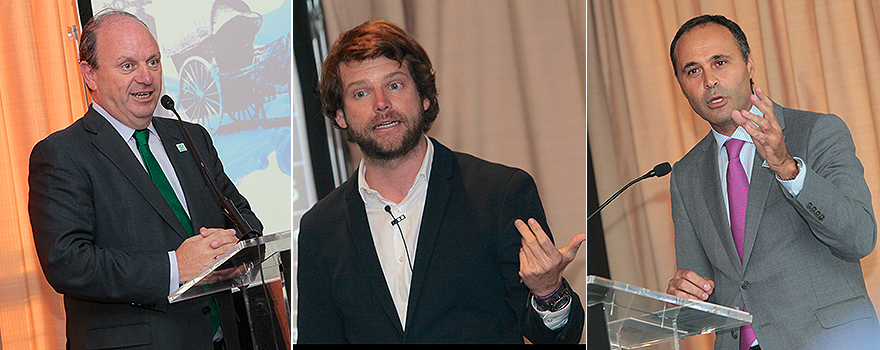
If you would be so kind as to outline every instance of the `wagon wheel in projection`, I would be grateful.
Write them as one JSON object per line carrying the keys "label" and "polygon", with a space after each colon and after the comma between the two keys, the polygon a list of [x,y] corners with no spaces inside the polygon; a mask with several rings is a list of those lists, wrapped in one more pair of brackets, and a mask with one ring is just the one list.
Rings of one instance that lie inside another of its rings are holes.
{"label": "wagon wheel in projection", "polygon": [[180,71],[180,104],[185,114],[191,121],[201,124],[212,134],[216,132],[222,121],[223,110],[221,88],[216,72],[211,69],[212,65],[202,57],[192,56],[185,60]]}

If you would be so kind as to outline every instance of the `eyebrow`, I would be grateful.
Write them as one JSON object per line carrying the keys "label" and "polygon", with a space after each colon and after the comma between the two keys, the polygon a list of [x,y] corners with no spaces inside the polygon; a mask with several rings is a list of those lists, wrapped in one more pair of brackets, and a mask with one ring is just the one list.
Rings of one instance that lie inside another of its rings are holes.
{"label": "eyebrow", "polygon": [[[366,81],[367,80],[364,79],[353,82],[352,82],[345,86],[345,89],[342,91],[348,91],[350,88],[355,87],[366,85]],[[402,75],[407,76],[406,72],[402,70],[398,70],[388,74],[383,77],[383,80],[388,80],[393,78],[398,75]]]}
{"label": "eyebrow", "polygon": [[[726,59],[730,61],[731,57],[730,55],[722,54],[717,54],[710,57],[708,61],[716,61],[720,59]],[[699,63],[693,61],[687,63],[683,65],[680,71],[685,72],[689,68],[693,66],[699,65]]]}

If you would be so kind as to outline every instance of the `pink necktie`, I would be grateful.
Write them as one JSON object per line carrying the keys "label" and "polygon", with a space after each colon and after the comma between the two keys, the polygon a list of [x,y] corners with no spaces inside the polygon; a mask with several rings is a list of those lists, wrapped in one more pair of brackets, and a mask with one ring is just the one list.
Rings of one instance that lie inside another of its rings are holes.
{"label": "pink necktie", "polygon": [[[741,261],[742,261],[744,249],[744,231],[749,184],[747,177],[739,157],[740,151],[745,141],[731,138],[725,144],[728,155],[729,162],[727,172],[727,183],[728,201],[730,213],[730,225],[735,245]],[[740,349],[743,350],[749,349],[756,339],[751,325],[741,326],[740,339]]]}

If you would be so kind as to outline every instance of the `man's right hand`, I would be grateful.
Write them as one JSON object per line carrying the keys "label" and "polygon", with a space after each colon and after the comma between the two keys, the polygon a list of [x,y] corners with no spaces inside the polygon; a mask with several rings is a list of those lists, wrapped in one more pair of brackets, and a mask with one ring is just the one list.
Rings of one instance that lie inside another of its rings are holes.
{"label": "man's right hand", "polygon": [[175,252],[177,258],[179,278],[181,282],[190,280],[211,263],[217,256],[221,255],[234,246],[239,241],[235,236],[235,230],[231,229],[211,229],[201,228],[199,234],[186,239]]}
{"label": "man's right hand", "polygon": [[714,290],[714,281],[710,279],[701,277],[695,272],[688,270],[679,270],[675,272],[674,277],[669,281],[666,293],[672,295],[683,298],[706,300]]}

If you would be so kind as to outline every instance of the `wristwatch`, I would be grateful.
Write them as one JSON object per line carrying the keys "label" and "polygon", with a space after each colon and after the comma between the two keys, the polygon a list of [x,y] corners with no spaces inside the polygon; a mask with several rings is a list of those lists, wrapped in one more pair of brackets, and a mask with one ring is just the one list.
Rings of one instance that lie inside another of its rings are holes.
{"label": "wristwatch", "polygon": [[555,292],[548,296],[544,297],[539,297],[533,294],[535,304],[538,311],[545,311],[554,312],[565,308],[571,301],[571,297],[570,288],[567,282],[563,280],[559,288]]}

